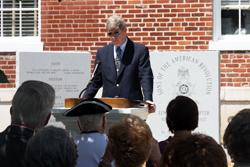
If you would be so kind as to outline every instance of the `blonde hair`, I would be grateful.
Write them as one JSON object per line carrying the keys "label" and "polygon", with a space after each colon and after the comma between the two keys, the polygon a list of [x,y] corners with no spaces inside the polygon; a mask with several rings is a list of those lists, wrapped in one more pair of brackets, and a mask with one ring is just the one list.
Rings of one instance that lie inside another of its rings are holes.
{"label": "blonde hair", "polygon": [[126,167],[128,166],[133,167],[137,167],[142,165],[148,158],[150,154],[151,150],[152,133],[149,127],[144,120],[143,121],[140,117],[133,115],[127,115],[118,123],[113,123],[110,127],[107,134],[109,139],[109,141],[107,145],[107,148],[115,159],[115,163],[120,167]]}
{"label": "blonde hair", "polygon": [[109,17],[106,23],[106,29],[109,31],[115,30],[119,28],[122,30],[123,29],[126,27],[126,23],[122,17],[117,15],[112,15],[114,16]]}

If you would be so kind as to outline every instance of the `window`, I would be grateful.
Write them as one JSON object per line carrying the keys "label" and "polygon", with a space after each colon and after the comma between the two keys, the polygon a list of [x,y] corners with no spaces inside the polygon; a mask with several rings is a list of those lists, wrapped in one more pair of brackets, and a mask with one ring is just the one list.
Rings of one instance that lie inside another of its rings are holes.
{"label": "window", "polygon": [[[40,40],[40,4],[40,0],[0,0],[0,51],[30,51],[32,50],[41,51],[42,47]],[[27,45],[26,47],[23,45]]]}
{"label": "window", "polygon": [[239,1],[235,0],[222,0],[221,3],[221,27],[221,31],[222,35],[243,35],[250,34],[250,12],[249,8],[250,4],[250,0],[243,0]]}
{"label": "window", "polygon": [[212,50],[250,50],[250,0],[214,0],[213,3],[213,41],[209,43],[209,49]]}

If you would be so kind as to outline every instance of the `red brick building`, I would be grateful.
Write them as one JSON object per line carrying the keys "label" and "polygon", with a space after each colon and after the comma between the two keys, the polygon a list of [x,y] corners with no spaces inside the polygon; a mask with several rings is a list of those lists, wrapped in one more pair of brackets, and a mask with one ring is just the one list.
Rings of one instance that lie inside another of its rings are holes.
{"label": "red brick building", "polygon": [[[233,115],[241,109],[250,107],[250,63],[250,0],[138,0],[62,0],[62,3],[57,0],[23,0],[19,1],[13,0],[0,0],[0,69],[6,73],[11,84],[0,84],[0,108],[6,96],[4,92],[10,88],[7,101],[11,101],[15,87],[16,71],[16,51],[86,51],[91,53],[92,57],[92,69],[97,50],[111,42],[106,32],[105,27],[106,20],[109,16],[115,14],[121,15],[127,21],[127,36],[134,41],[146,45],[150,51],[206,51],[215,50],[220,51],[221,91],[221,135],[227,124],[227,118]],[[1,114],[9,115],[7,111]],[[4,121],[6,117],[3,118],[0,123]],[[7,106],[5,110],[10,110]]]}
{"label": "red brick building", "polygon": [[[243,28],[247,28],[250,19],[249,4],[249,0],[241,0],[242,10],[237,9],[237,3],[225,0],[193,0],[62,0],[62,3],[57,0],[33,0],[32,4],[27,0],[23,0],[15,4],[10,0],[0,0],[2,4],[1,11],[2,20],[0,43],[0,68],[6,73],[11,84],[0,84],[1,88],[15,87],[15,53],[17,50],[58,51],[86,51],[91,52],[94,63],[96,51],[101,47],[108,44],[110,40],[106,33],[105,27],[105,23],[108,17],[113,14],[121,15],[126,21],[128,30],[127,35],[134,41],[147,45],[150,51],[201,51],[218,50],[221,54],[221,87],[231,86],[236,87],[249,86],[250,78],[250,40],[249,36],[250,30],[245,34],[232,34],[236,31],[223,30],[223,27],[227,27],[238,18],[232,18],[230,23],[230,15],[224,16],[225,12],[241,12],[237,17],[241,16],[239,25]],[[18,5],[20,9],[30,8],[27,12],[22,11],[22,17],[37,20],[33,24],[33,32],[24,33],[25,25],[24,20],[22,27],[6,21],[6,18],[18,22]],[[20,36],[13,27],[14,26],[19,27],[23,32]],[[10,27],[12,26],[12,30],[5,28],[6,25]],[[37,39],[26,39],[33,37]],[[9,13],[5,9],[9,8]],[[242,15],[246,15],[244,20]],[[27,13],[33,10],[33,13]],[[18,46],[22,46],[21,50]],[[19,6],[22,2],[22,7]],[[13,12],[16,17],[13,17]],[[7,32],[12,31],[12,34]]]}

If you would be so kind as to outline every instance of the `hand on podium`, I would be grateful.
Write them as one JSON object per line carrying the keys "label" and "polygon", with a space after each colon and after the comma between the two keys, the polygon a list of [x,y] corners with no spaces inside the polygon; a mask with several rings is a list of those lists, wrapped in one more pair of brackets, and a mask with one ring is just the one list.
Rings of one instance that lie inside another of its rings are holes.
{"label": "hand on podium", "polygon": [[145,105],[149,107],[149,111],[147,112],[151,113],[154,113],[156,109],[156,107],[155,103],[149,100],[147,100],[145,101],[149,104]]}

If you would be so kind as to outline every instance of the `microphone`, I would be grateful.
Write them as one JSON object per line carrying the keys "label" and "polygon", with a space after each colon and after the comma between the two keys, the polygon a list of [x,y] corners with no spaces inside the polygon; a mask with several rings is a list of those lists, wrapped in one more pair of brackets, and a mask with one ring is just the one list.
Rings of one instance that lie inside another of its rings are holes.
{"label": "microphone", "polygon": [[79,95],[79,97],[80,99],[82,94],[86,89],[88,92],[88,88],[89,88],[91,84],[93,84],[95,77],[96,74],[101,64],[101,61],[99,60],[97,60],[96,65],[94,69],[90,80],[85,89],[82,90]]}
{"label": "microphone", "polygon": [[[92,78],[94,77],[96,72],[101,64],[101,61],[99,60],[97,60],[96,65],[92,74]],[[93,79],[91,79],[91,80],[92,80]]]}

